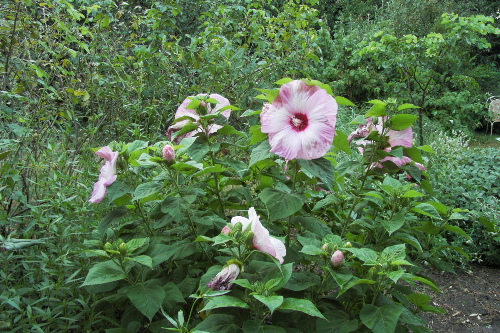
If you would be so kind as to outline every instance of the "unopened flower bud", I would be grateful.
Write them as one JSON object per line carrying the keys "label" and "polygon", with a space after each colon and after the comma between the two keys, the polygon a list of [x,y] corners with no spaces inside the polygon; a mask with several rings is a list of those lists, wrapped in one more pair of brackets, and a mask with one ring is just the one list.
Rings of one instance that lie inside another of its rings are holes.
{"label": "unopened flower bud", "polygon": [[119,250],[120,254],[124,256],[126,255],[128,251],[128,247],[126,243],[121,243],[119,246]]}
{"label": "unopened flower bud", "polygon": [[230,264],[222,269],[207,285],[210,288],[214,290],[227,290],[231,289],[233,282],[238,276],[240,272],[240,267],[236,264]]}
{"label": "unopened flower bud", "polygon": [[352,243],[348,241],[348,243],[347,241],[344,245],[345,248],[352,248]]}
{"label": "unopened flower bud", "polygon": [[228,235],[230,234],[231,231],[232,233],[232,229],[228,226],[226,225],[222,230],[221,232]]}
{"label": "unopened flower bud", "polygon": [[162,155],[165,160],[171,162],[169,161],[173,161],[175,158],[175,152],[173,146],[172,146],[168,144],[163,147]]}
{"label": "unopened flower bud", "polygon": [[338,267],[342,265],[344,260],[344,254],[339,250],[338,250],[334,252],[331,258],[332,265],[335,267]]}
{"label": "unopened flower bud", "polygon": [[325,243],[321,248],[323,251],[327,252],[328,251],[329,243]]}
{"label": "unopened flower bud", "polygon": [[104,249],[107,250],[112,250],[113,248],[112,244],[108,242],[104,244]]}

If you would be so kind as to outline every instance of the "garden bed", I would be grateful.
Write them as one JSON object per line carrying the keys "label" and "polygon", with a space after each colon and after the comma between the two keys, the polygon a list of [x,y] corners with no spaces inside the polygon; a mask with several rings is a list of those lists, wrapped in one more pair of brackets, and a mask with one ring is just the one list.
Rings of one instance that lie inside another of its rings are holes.
{"label": "garden bed", "polygon": [[500,333],[500,269],[476,265],[469,270],[457,270],[456,274],[446,272],[442,273],[432,270],[428,271],[427,275],[436,281],[437,285],[441,287],[442,293],[432,295],[432,306],[441,307],[446,310],[446,314],[425,314],[424,317],[429,322],[431,330],[435,333],[489,332]]}

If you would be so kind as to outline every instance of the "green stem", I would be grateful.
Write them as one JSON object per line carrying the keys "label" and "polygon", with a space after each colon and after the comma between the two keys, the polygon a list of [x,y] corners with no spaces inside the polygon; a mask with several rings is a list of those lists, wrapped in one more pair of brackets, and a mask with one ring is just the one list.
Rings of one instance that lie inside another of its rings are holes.
{"label": "green stem", "polygon": [[[294,170],[292,178],[292,191],[295,192],[296,190],[296,184],[297,176],[299,169],[298,164],[295,159],[293,162],[293,166]],[[289,248],[290,244],[291,232],[291,222],[292,216],[290,216],[288,217],[287,226],[286,246],[286,248]]]}

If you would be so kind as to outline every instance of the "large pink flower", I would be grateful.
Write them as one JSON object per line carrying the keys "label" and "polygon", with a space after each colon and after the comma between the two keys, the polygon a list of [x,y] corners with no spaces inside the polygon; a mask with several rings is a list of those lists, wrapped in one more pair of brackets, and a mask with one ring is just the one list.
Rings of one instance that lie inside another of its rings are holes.
{"label": "large pink flower", "polygon": [[281,88],[279,94],[271,104],[265,104],[261,113],[262,133],[268,133],[272,152],[284,158],[288,161],[296,158],[309,160],[322,157],[330,150],[335,134],[336,117],[338,106],[334,98],[323,89],[314,85],[309,85],[299,79],[285,84]]}
{"label": "large pink flower", "polygon": [[238,223],[242,223],[242,230],[244,231],[250,226],[251,230],[254,235],[253,242],[253,246],[258,250],[269,254],[274,257],[282,263],[284,262],[283,256],[286,256],[286,249],[284,243],[278,239],[270,236],[269,232],[261,223],[255,209],[252,207],[248,210],[249,218],[238,216],[232,217],[231,223],[234,227]]}
{"label": "large pink flower", "polygon": [[95,152],[95,154],[105,159],[105,163],[101,169],[98,181],[94,184],[94,188],[90,199],[89,200],[90,203],[98,203],[102,201],[106,195],[107,191],[106,187],[112,184],[117,178],[116,173],[116,164],[119,152],[113,152],[108,145]]}
{"label": "large pink flower", "polygon": [[[191,121],[196,123],[200,120],[200,115],[198,115],[194,109],[188,109],[187,106],[191,103],[194,96],[190,96],[184,100],[178,108],[175,115],[175,119],[187,116],[193,119]],[[202,102],[202,105],[207,107],[207,114],[215,114],[225,107],[230,105],[229,100],[218,94],[210,94],[207,98],[212,98],[218,101],[218,102],[213,109],[210,103]],[[167,130],[167,134],[172,141],[172,134],[182,129],[190,120],[186,119],[171,125]],[[179,142],[184,138],[188,138],[194,136],[196,133],[205,131],[204,130],[201,125],[196,130],[180,135],[175,138],[175,142]],[[215,124],[210,124],[207,130],[205,129],[207,136],[216,132],[223,126]],[[228,119],[230,116],[232,110],[228,109],[221,112],[222,115]],[[199,94],[195,97],[202,97],[207,96],[207,94]]]}
{"label": "large pink flower", "polygon": [[[384,148],[385,151],[390,152],[394,146],[412,147],[413,141],[413,132],[411,127],[399,131],[387,129],[384,125],[384,122],[388,119],[385,117],[379,117],[376,125],[372,118],[368,118],[366,124],[361,124],[358,129],[350,134],[348,138],[350,143],[355,138],[365,138],[373,131],[377,131],[380,135],[384,135],[388,137],[388,147]],[[400,167],[413,161],[409,157],[403,156],[402,158],[393,156],[388,156],[373,164],[373,166],[379,167],[383,167],[379,162],[390,161]],[[374,142],[370,140],[360,140],[356,142],[359,146],[358,149],[363,155],[365,146]]]}

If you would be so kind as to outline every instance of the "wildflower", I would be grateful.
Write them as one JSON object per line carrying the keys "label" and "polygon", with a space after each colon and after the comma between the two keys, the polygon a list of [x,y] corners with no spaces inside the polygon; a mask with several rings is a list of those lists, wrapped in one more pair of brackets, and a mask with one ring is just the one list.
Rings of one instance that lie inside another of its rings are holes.
{"label": "wildflower", "polygon": [[236,264],[230,264],[222,269],[207,285],[214,290],[227,290],[231,289],[233,282],[238,276],[240,272],[240,267]]}
{"label": "wildflower", "polygon": [[282,157],[287,161],[297,158],[309,160],[319,158],[325,155],[331,147],[335,133],[336,118],[338,106],[334,98],[323,89],[314,85],[307,85],[304,81],[296,80],[283,85],[280,90],[279,94],[271,104],[265,104],[260,117],[262,125],[262,133],[269,133],[269,140],[272,152]]}
{"label": "wildflower", "polygon": [[90,203],[98,203],[102,201],[106,195],[107,191],[106,187],[111,185],[117,178],[116,173],[116,164],[118,156],[118,152],[113,152],[108,145],[95,152],[95,154],[105,159],[105,163],[101,169],[98,181],[94,184],[94,188],[90,199],[89,200]]}
{"label": "wildflower", "polygon": [[162,155],[165,160],[169,162],[174,160],[175,158],[175,152],[173,146],[172,146],[168,144],[164,146],[162,151]]}
{"label": "wildflower", "polygon": [[332,265],[335,267],[338,267],[342,265],[344,260],[344,255],[342,251],[338,250],[334,252],[331,258]]}
{"label": "wildflower", "polygon": [[[188,115],[192,120],[188,120],[188,119],[180,121],[168,127],[167,132],[168,137],[172,140],[172,134],[182,129],[186,125],[191,122],[200,123],[200,115],[193,109],[188,109],[187,107],[192,101],[194,97],[202,97],[207,96],[218,101],[218,102],[213,109],[210,103],[201,102],[201,106],[207,108],[207,114],[216,114],[223,108],[230,105],[229,100],[218,94],[199,94],[196,96],[191,96],[184,100],[178,108],[175,115],[175,119],[177,119]],[[184,138],[189,138],[200,132],[205,132],[206,136],[212,134],[218,131],[223,126],[215,124],[210,124],[207,128],[203,128],[201,124],[196,130],[179,135],[175,138],[175,142],[179,142]],[[230,108],[221,112],[222,115],[228,119],[231,113]]]}
{"label": "wildflower", "polygon": [[239,223],[243,224],[242,225],[242,230],[246,231],[249,226],[253,234],[253,246],[258,250],[269,254],[274,257],[282,263],[284,262],[283,256],[286,256],[286,249],[284,243],[278,239],[270,236],[269,232],[261,223],[255,210],[252,206],[248,211],[249,217],[248,219],[240,216],[233,217],[230,223],[234,226]]}

